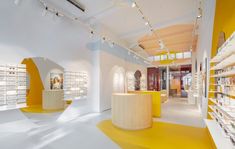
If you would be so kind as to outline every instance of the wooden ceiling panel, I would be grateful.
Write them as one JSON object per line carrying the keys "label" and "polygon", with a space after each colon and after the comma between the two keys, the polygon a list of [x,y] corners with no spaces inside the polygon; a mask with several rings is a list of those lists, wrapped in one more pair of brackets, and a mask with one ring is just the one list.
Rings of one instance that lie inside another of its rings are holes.
{"label": "wooden ceiling panel", "polygon": [[[190,50],[191,44],[191,42],[186,42],[184,43],[172,44],[167,46],[168,49],[173,51],[176,50]],[[161,50],[159,46],[155,46],[157,47],[153,47],[145,48],[146,52],[151,51],[157,51]],[[196,44],[196,42],[194,42],[192,46],[195,46]],[[164,49],[163,49],[163,50],[167,51]]]}
{"label": "wooden ceiling panel", "polygon": [[[175,25],[171,26],[161,29],[157,30],[157,33],[160,35],[161,39],[167,48],[167,49],[161,50],[158,42],[160,40],[155,36],[157,35],[147,35],[143,37],[138,40],[140,46],[144,48],[149,55],[152,56],[167,50],[180,52],[182,51],[186,51],[190,50],[190,47],[193,46],[193,50],[195,50],[196,45],[197,41],[197,36],[192,37],[192,34],[194,26],[193,24],[181,24],[179,25]],[[193,43],[192,41],[193,39]]]}

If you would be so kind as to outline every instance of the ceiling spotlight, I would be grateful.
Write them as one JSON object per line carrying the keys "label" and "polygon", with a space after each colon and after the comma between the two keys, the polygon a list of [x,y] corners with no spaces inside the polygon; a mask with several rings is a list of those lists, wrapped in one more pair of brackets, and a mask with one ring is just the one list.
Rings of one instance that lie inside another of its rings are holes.
{"label": "ceiling spotlight", "polygon": [[201,18],[202,16],[200,13],[197,17],[197,18]]}
{"label": "ceiling spotlight", "polygon": [[94,34],[94,31],[92,29],[90,32],[90,38],[93,38]]}
{"label": "ceiling spotlight", "polygon": [[191,45],[189,50],[191,51],[189,52],[192,52],[193,47]]}
{"label": "ceiling spotlight", "polygon": [[[200,6],[198,9],[198,13],[197,17],[198,19],[202,17],[202,10]],[[200,3],[200,5],[201,5],[201,4]]]}
{"label": "ceiling spotlight", "polygon": [[146,26],[150,24],[149,23],[147,20],[145,23]]}
{"label": "ceiling spotlight", "polygon": [[45,7],[45,9],[43,9],[42,16],[46,16],[48,11],[48,7]]}
{"label": "ceiling spotlight", "polygon": [[132,8],[136,7],[136,2],[132,2],[131,8],[132,6]]}
{"label": "ceiling spotlight", "polygon": [[159,40],[158,43],[160,47],[161,51],[162,50],[166,47],[165,46],[162,40]]}
{"label": "ceiling spotlight", "polygon": [[109,45],[112,49],[114,46],[114,42],[109,42]]}

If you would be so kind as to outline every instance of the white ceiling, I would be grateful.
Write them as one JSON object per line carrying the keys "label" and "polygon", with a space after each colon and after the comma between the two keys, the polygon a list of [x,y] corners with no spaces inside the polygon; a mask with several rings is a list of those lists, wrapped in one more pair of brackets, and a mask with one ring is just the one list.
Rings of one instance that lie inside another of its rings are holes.
{"label": "white ceiling", "polygon": [[[132,8],[130,0],[76,0],[80,3],[85,7],[86,11],[82,12],[73,6],[65,0],[46,0],[52,3],[59,8],[70,13],[87,22],[91,22],[97,24],[101,24],[105,27],[110,30],[118,37],[128,43],[128,46],[137,43],[138,39],[147,34],[150,33],[149,29],[145,26],[140,14],[139,13],[136,8]],[[197,13],[198,4],[198,0],[135,0],[140,7],[145,15],[149,20],[154,27],[156,29],[177,24],[182,24],[193,23],[196,17]]]}

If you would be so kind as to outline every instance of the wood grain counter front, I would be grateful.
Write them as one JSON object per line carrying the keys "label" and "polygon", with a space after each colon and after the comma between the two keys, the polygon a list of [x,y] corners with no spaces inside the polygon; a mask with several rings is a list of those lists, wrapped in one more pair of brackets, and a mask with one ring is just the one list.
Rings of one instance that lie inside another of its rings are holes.
{"label": "wood grain counter front", "polygon": [[123,129],[130,130],[138,130],[148,128],[152,126],[152,100],[151,95],[147,94],[113,94],[112,97],[112,123],[116,126]]}

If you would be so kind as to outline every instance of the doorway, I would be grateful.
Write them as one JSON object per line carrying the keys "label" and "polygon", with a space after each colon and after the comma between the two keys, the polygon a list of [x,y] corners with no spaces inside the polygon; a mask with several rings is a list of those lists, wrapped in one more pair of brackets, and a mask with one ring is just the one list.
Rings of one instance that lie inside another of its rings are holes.
{"label": "doorway", "polygon": [[174,97],[187,98],[188,96],[188,90],[190,89],[191,85],[192,76],[191,73],[191,65],[181,65],[179,66],[170,66],[169,71],[169,79],[170,77],[169,86],[169,95],[170,97]]}

